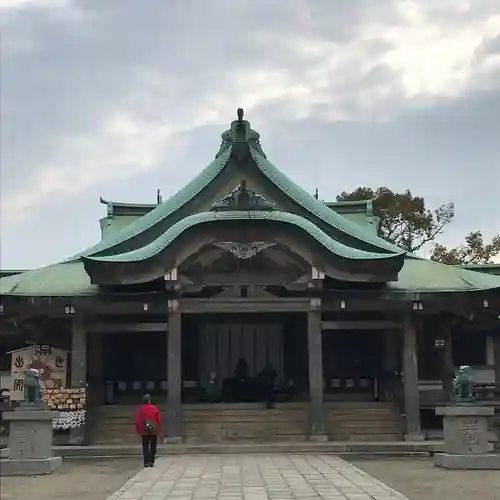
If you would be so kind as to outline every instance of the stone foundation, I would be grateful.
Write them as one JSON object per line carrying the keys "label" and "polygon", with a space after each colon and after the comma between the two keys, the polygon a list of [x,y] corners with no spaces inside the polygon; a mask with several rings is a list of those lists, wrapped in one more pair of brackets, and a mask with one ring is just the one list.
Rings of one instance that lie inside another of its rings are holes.
{"label": "stone foundation", "polygon": [[49,474],[61,468],[62,464],[62,457],[51,457],[44,459],[16,460],[4,459],[0,460],[0,476],[13,476],[17,475],[26,476],[32,476]]}
{"label": "stone foundation", "polygon": [[61,467],[63,460],[59,457],[53,457],[52,450],[52,427],[53,419],[59,416],[58,412],[35,409],[20,409],[4,413],[4,419],[10,421],[9,450],[8,458],[0,460],[0,475],[30,475],[48,474]]}
{"label": "stone foundation", "polygon": [[443,453],[434,455],[434,463],[436,466],[451,470],[500,470],[500,454],[463,455],[455,455]]}
{"label": "stone foundation", "polygon": [[448,469],[459,470],[500,470],[500,455],[490,453],[488,420],[494,415],[494,409],[490,407],[457,404],[452,406],[436,409],[436,415],[443,415],[444,442],[444,453],[436,454],[434,458],[434,465]]}

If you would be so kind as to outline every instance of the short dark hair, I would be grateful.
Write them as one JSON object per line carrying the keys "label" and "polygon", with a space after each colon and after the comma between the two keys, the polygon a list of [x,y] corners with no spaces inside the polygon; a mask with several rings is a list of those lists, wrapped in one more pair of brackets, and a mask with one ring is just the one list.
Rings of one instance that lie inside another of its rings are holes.
{"label": "short dark hair", "polygon": [[142,402],[145,404],[150,404],[151,402],[151,398],[150,394],[145,394],[142,398]]}

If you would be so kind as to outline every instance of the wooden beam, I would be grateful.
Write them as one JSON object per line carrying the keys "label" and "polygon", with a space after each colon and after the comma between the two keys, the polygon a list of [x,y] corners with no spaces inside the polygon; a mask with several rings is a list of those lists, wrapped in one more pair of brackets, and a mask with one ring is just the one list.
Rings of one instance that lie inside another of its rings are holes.
{"label": "wooden beam", "polygon": [[180,299],[180,308],[183,313],[217,313],[231,312],[235,313],[272,312],[298,312],[302,311],[307,312],[310,308],[310,298],[304,298],[232,298],[227,297],[223,298],[199,299]]}
{"label": "wooden beam", "polygon": [[203,284],[207,286],[251,285],[260,285],[264,286],[275,285],[285,285],[294,281],[300,277],[300,273],[296,273],[292,275],[286,273],[272,272],[251,272],[241,271],[243,272],[225,273],[200,273],[194,274],[188,272],[184,275],[195,284]]}
{"label": "wooden beam", "polygon": [[387,300],[376,293],[369,293],[357,296],[351,293],[337,293],[335,297],[336,298],[329,296],[329,291],[325,291],[325,296],[323,299],[323,309],[326,311],[350,311],[354,312],[363,311],[383,311],[396,310],[404,306],[404,302]]}
{"label": "wooden beam", "polygon": [[374,320],[372,321],[353,321],[346,320],[342,321],[322,321],[322,330],[386,330],[395,329],[399,327],[398,323],[393,321]]}
{"label": "wooden beam", "polygon": [[71,319],[73,315],[66,312],[67,306],[72,306],[76,314],[82,314],[87,316],[110,315],[131,315],[152,316],[165,315],[165,310],[168,299],[176,295],[172,293],[162,292],[149,294],[133,294],[129,296],[122,294],[73,297],[59,297],[47,298],[41,297],[23,298],[5,305],[5,312],[15,317],[46,316]]}
{"label": "wooden beam", "polygon": [[113,333],[145,332],[168,331],[168,322],[145,322],[123,323],[116,323],[96,322],[88,325],[88,332],[92,334]]}

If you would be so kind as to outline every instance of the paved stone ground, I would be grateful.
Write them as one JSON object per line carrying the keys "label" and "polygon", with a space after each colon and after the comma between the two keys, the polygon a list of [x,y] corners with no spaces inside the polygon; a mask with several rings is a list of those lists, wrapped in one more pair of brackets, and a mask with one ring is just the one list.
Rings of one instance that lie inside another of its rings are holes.
{"label": "paved stone ground", "polygon": [[[1,477],[1,500],[155,500],[265,500],[372,500],[500,500],[500,474],[496,471],[447,471],[434,467],[430,459],[359,460],[353,461],[357,469],[333,456],[323,455],[280,455],[220,456],[177,456],[160,458],[154,469],[142,469],[140,459],[66,460],[61,470],[52,475],[31,478],[19,477]],[[389,490],[367,474],[374,476],[402,493]]]}
{"label": "paved stone ground", "polygon": [[337,457],[326,455],[226,455],[196,456],[191,455],[159,458],[154,468],[143,469],[106,500],[287,500],[409,500],[403,495],[398,493],[374,478]]}
{"label": "paved stone ground", "polygon": [[365,460],[353,461],[354,465],[360,468],[408,496],[412,500],[500,500],[500,473],[496,471],[447,471],[434,466],[431,459],[403,459],[401,460]]}
{"label": "paved stone ground", "polygon": [[104,500],[138,472],[142,467],[142,459],[136,458],[134,459],[121,459],[92,461],[88,460],[64,460],[62,469],[50,475],[31,477],[1,477],[0,496],[1,500]]}

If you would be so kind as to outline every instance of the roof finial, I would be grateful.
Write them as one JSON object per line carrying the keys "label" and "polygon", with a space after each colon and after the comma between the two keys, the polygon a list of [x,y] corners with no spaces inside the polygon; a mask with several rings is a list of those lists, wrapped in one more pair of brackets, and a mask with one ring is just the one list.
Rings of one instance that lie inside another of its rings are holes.
{"label": "roof finial", "polygon": [[161,194],[160,189],[157,189],[157,203],[159,206],[162,202],[162,198]]}
{"label": "roof finial", "polygon": [[318,201],[319,197],[319,192],[318,188],[316,188],[314,196],[316,200],[317,199]]}
{"label": "roof finial", "polygon": [[237,117],[240,122],[243,120],[244,112],[243,108],[238,108],[237,111]]}

